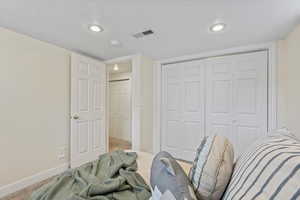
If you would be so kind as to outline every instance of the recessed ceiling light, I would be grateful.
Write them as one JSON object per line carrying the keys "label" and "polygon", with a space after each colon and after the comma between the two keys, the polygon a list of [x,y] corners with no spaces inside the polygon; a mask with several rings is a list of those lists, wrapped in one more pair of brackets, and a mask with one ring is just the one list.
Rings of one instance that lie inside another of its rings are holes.
{"label": "recessed ceiling light", "polygon": [[116,63],[113,68],[114,71],[118,71],[119,69],[118,65]]}
{"label": "recessed ceiling light", "polygon": [[215,32],[219,32],[225,29],[226,25],[223,23],[218,23],[216,24],[215,24],[210,27],[210,31]]}
{"label": "recessed ceiling light", "polygon": [[121,42],[117,40],[111,40],[110,42],[112,46],[116,46],[117,47],[121,46]]}
{"label": "recessed ceiling light", "polygon": [[97,32],[102,32],[103,30],[103,28],[98,25],[90,25],[89,28],[90,31]]}

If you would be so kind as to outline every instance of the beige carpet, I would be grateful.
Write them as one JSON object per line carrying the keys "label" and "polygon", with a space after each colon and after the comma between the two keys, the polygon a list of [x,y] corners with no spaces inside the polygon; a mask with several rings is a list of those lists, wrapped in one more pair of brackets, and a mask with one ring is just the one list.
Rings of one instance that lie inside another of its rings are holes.
{"label": "beige carpet", "polygon": [[120,139],[112,137],[109,137],[109,152],[111,152],[117,150],[127,150],[132,148],[132,146],[130,142]]}
{"label": "beige carpet", "polygon": [[51,178],[46,180],[45,180],[36,184],[30,186],[24,189],[14,193],[6,197],[0,199],[3,200],[27,200],[30,196],[32,192],[40,187],[45,184],[51,181],[53,179]]}

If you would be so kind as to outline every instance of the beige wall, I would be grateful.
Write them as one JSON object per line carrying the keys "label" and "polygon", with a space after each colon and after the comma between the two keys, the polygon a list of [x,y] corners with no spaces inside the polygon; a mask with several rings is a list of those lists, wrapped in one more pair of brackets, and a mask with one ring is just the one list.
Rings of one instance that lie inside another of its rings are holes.
{"label": "beige wall", "polygon": [[153,60],[147,57],[143,56],[141,58],[141,103],[142,107],[141,112],[141,150],[144,151],[149,152],[153,152],[153,64],[154,64]]}
{"label": "beige wall", "polygon": [[58,153],[68,146],[69,123],[69,65],[70,55],[68,51],[46,43],[0,28],[0,109],[1,113],[0,118],[0,187],[45,170],[57,167],[66,162],[65,160],[58,160]]}
{"label": "beige wall", "polygon": [[278,103],[279,109],[278,116],[279,122],[279,126],[285,126],[289,128],[292,132],[300,138],[300,75],[300,24],[294,30],[294,31],[289,34],[286,39],[278,42],[279,52],[279,105]]}
{"label": "beige wall", "polygon": [[[1,160],[0,169],[0,187],[37,174],[38,173],[61,166],[68,163],[69,135],[70,79],[70,58],[71,52],[53,45],[1,28],[0,29],[0,109],[1,113],[0,118],[0,156]],[[141,146],[143,151],[152,152],[153,106],[153,61],[147,57],[141,56]],[[61,161],[58,157],[63,152],[67,156]]]}

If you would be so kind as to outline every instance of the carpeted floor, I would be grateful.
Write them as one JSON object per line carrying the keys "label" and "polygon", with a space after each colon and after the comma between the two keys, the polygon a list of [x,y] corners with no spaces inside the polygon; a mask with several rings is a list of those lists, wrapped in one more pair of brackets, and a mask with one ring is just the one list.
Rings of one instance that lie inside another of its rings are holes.
{"label": "carpeted floor", "polygon": [[30,196],[33,191],[45,184],[51,181],[53,179],[51,178],[46,180],[45,180],[36,184],[30,186],[24,189],[14,193],[6,197],[0,199],[3,200],[27,200]]}
{"label": "carpeted floor", "polygon": [[117,150],[128,150],[132,148],[131,143],[127,141],[121,139],[110,137],[109,138],[109,151],[111,152]]}

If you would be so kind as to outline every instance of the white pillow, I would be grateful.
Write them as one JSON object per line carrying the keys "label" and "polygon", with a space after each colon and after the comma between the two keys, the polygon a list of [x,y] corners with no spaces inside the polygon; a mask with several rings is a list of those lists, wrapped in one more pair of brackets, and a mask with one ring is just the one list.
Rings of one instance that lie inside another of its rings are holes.
{"label": "white pillow", "polygon": [[196,157],[194,161],[193,166],[190,171],[189,176],[191,182],[193,186],[197,197],[200,199],[219,200],[222,196],[229,181],[232,173],[233,168],[234,156],[233,147],[227,138],[220,136],[210,136],[205,138],[204,138],[197,151]]}

